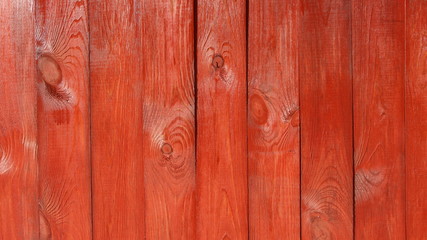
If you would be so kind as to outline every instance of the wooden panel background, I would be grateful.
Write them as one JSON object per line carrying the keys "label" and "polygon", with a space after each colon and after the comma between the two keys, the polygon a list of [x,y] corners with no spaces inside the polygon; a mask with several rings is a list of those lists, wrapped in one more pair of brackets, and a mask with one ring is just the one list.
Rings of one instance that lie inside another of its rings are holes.
{"label": "wooden panel background", "polygon": [[99,239],[396,239],[426,240],[427,197],[427,2],[422,0],[93,0],[2,0],[0,7],[0,240]]}

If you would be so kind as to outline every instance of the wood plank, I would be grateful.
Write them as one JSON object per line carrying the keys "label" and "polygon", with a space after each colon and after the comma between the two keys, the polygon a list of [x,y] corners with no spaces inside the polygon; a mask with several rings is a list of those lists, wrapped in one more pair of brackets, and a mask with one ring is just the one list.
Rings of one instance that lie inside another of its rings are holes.
{"label": "wood plank", "polygon": [[299,35],[300,102],[301,110],[301,128],[302,184],[301,188],[302,214],[301,218],[302,230],[302,239],[353,239],[353,169],[352,146],[352,92],[351,69],[351,37],[350,18],[351,10],[350,1],[344,0],[329,1],[325,0],[303,0],[301,9],[303,13]]}
{"label": "wood plank", "polygon": [[404,38],[404,1],[396,0],[378,1],[362,0],[353,2],[352,23],[354,98],[354,135],[355,201],[355,239],[405,239],[405,199],[404,136],[404,61],[405,57]]}
{"label": "wood plank", "polygon": [[406,71],[407,75],[406,84],[406,167],[406,236],[408,240],[423,239],[427,239],[427,232],[425,228],[425,222],[427,214],[427,109],[427,1],[421,0],[406,1],[407,10],[406,13]]}
{"label": "wood plank", "polygon": [[34,45],[34,5],[32,0],[15,1],[11,0],[5,0],[0,2],[0,87],[0,182],[0,239],[39,239],[39,217],[37,199],[37,158],[36,154],[37,142],[36,108],[37,104],[35,78]]}
{"label": "wood plank", "polygon": [[197,136],[197,239],[247,239],[248,235],[247,206],[247,132],[246,97],[246,1],[217,1],[199,0],[197,10]]}
{"label": "wood plank", "polygon": [[38,104],[38,144],[39,174],[40,234],[40,239],[90,239],[92,235],[91,228],[91,190],[89,140],[89,65],[88,56],[89,52],[87,10],[87,2],[83,0],[76,0],[60,2],[52,0],[36,0],[36,41]]}
{"label": "wood plank", "polygon": [[195,239],[195,113],[194,68],[194,17],[193,0],[179,0],[175,1],[163,0],[156,1],[144,0],[142,10],[142,55],[144,87],[144,150],[146,239]]}
{"label": "wood plank", "polygon": [[300,1],[293,0],[289,1],[275,0],[262,1],[252,0],[249,3],[248,66],[248,105],[249,117],[248,121],[249,183],[249,235],[251,239],[280,239],[284,236],[290,239],[300,239],[300,171],[299,106],[298,55],[298,32],[300,16]]}
{"label": "wood plank", "polygon": [[140,64],[141,56],[141,7],[139,1],[127,0],[111,0],[107,2],[102,0],[94,0],[89,3],[91,70],[91,121],[93,205],[93,239],[144,239],[144,203],[143,134],[143,82],[141,78]]}

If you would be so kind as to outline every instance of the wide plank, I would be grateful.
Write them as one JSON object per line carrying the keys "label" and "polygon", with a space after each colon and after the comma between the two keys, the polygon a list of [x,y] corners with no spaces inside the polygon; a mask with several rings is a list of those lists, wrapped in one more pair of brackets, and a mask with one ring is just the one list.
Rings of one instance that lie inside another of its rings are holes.
{"label": "wide plank", "polygon": [[89,145],[89,46],[87,12],[87,2],[82,0],[58,1],[52,0],[36,0],[36,64],[38,77],[37,81],[38,97],[38,142],[40,225],[40,239],[90,239],[92,235],[91,228],[91,171]]}
{"label": "wide plank", "polygon": [[354,163],[355,175],[354,179],[355,195],[355,239],[405,239],[405,175],[404,152],[404,86],[405,42],[404,21],[405,8],[404,1],[396,0],[381,0],[377,1],[365,0],[353,1],[352,8],[353,83],[354,103]]}
{"label": "wide plank", "polygon": [[299,94],[298,59],[298,31],[300,19],[300,0],[294,0],[285,1],[279,0],[268,0],[264,1],[253,0],[249,1],[248,63],[248,152],[249,204],[249,239],[281,239],[285,236],[289,239],[300,239],[300,157]]}
{"label": "wide plank", "polygon": [[34,4],[32,0],[2,0],[0,4],[0,51],[1,55],[0,62],[0,239],[39,239],[39,210],[37,198],[38,194],[37,177],[37,126],[36,117],[37,97],[35,75],[34,46]]}
{"label": "wide plank", "polygon": [[247,209],[248,205],[247,180],[247,127],[246,106],[247,102],[246,79],[246,1],[206,0],[199,0],[197,7],[197,142],[196,150],[197,154],[197,230],[196,239],[248,239],[248,221]]}
{"label": "wide plank", "polygon": [[142,7],[142,74],[144,82],[144,143],[145,199],[146,239],[195,239],[195,111],[194,68],[194,12],[192,0],[178,0],[174,1],[164,0],[142,0]]}
{"label": "wide plank", "polygon": [[108,239],[144,239],[145,235],[144,198],[143,138],[143,81],[141,77],[141,41],[141,6],[140,1],[126,0],[94,0],[89,3],[90,35],[91,122],[91,138],[93,206],[93,238],[101,240]]}
{"label": "wide plank", "polygon": [[302,239],[344,239],[349,240],[353,238],[353,168],[352,145],[352,90],[351,67],[351,27],[350,23],[351,9],[351,2],[347,0],[304,0],[301,7],[302,13],[299,35],[300,110],[301,114],[301,163],[302,167],[301,188],[301,215]]}
{"label": "wide plank", "polygon": [[406,129],[406,239],[410,240],[427,239],[426,223],[427,213],[427,1],[423,0],[408,0],[406,3],[406,62],[406,109],[405,113]]}

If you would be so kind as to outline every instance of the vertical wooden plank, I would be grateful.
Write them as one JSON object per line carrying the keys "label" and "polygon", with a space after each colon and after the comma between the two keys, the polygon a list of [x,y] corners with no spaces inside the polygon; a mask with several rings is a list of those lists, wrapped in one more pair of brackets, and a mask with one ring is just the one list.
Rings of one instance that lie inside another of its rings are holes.
{"label": "vertical wooden plank", "polygon": [[38,79],[37,83],[38,93],[38,142],[39,176],[40,232],[40,239],[91,239],[91,192],[89,137],[89,80],[87,2],[83,0],[60,1],[48,0],[36,0],[36,19],[37,69]]}
{"label": "vertical wooden plank", "polygon": [[143,188],[144,180],[143,157],[143,104],[142,100],[143,86],[140,67],[141,43],[141,29],[140,2],[131,0],[112,0],[108,1],[100,0],[90,1],[90,14],[91,90],[92,176],[93,192],[93,232],[94,239],[144,239],[144,195]]}
{"label": "vertical wooden plank", "polygon": [[352,92],[351,67],[351,30],[350,26],[351,2],[347,0],[304,0],[301,8],[303,12],[300,30],[299,57],[300,81],[301,129],[302,179],[302,239],[353,239],[353,169],[352,146]]}
{"label": "vertical wooden plank", "polygon": [[198,4],[197,33],[197,174],[197,239],[247,239],[248,235],[247,206],[247,137],[246,92],[246,1],[208,0],[200,0]]}
{"label": "vertical wooden plank", "polygon": [[193,0],[179,0],[175,1],[163,0],[156,1],[148,0],[142,0],[142,55],[144,87],[144,151],[146,226],[146,239],[195,239],[195,115],[194,76],[194,17]]}
{"label": "vertical wooden plank", "polygon": [[406,71],[407,75],[406,82],[406,173],[406,227],[407,239],[411,240],[420,239],[427,239],[427,232],[425,228],[425,222],[427,214],[427,110],[427,1],[421,0],[406,1],[407,7],[406,18]]}
{"label": "vertical wooden plank", "polygon": [[0,239],[39,239],[39,219],[37,199],[37,161],[36,156],[37,142],[36,108],[37,104],[35,80],[34,45],[34,5],[32,0],[15,1],[9,0],[0,1],[0,51],[1,55],[0,62],[0,194]]}
{"label": "vertical wooden plank", "polygon": [[355,239],[405,239],[405,210],[404,129],[404,35],[404,18],[405,6],[404,1],[396,0],[362,0],[353,2],[352,23],[354,98],[354,125],[355,211]]}
{"label": "vertical wooden plank", "polygon": [[249,92],[248,101],[248,113],[249,191],[249,235],[251,239],[280,239],[284,237],[291,239],[300,239],[300,166],[299,113],[298,49],[298,32],[300,16],[300,1],[292,0],[288,1],[276,0],[259,1],[251,0],[249,4],[248,65]]}

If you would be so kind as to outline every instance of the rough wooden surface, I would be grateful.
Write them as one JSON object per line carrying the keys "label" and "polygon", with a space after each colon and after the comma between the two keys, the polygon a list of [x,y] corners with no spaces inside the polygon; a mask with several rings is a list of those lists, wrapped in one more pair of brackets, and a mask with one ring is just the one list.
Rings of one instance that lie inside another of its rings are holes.
{"label": "rough wooden surface", "polygon": [[300,186],[299,108],[298,53],[298,32],[300,16],[300,1],[294,0],[290,1],[274,0],[263,1],[251,0],[249,4],[248,61],[248,79],[249,83],[248,96],[248,118],[249,210],[249,235],[251,239],[281,239],[285,236],[290,239],[298,239],[300,235]]}
{"label": "rough wooden surface", "polygon": [[144,87],[144,141],[145,199],[146,239],[195,239],[195,123],[194,58],[194,12],[192,0],[180,0],[176,1],[162,0],[157,1],[143,0],[142,5],[142,64]]}
{"label": "rough wooden surface", "polygon": [[423,239],[427,239],[426,223],[427,213],[427,1],[421,0],[408,0],[406,3],[407,8],[406,15],[406,71],[407,75],[406,82],[406,113],[405,118],[406,124],[406,236],[408,240]]}
{"label": "rough wooden surface", "polygon": [[91,228],[91,190],[89,140],[89,52],[87,10],[87,2],[81,0],[60,2],[52,0],[37,0],[36,5],[36,44],[38,104],[38,142],[40,225],[40,239],[90,239],[92,235]]}
{"label": "rough wooden surface", "polygon": [[260,1],[194,0],[92,0],[5,0],[0,2],[0,240],[29,239],[335,239],[427,239],[424,221],[427,215],[427,2],[423,0],[266,0]]}
{"label": "rough wooden surface", "polygon": [[302,227],[302,239],[353,239],[353,168],[352,145],[352,91],[351,68],[351,37],[350,24],[351,2],[346,0],[306,0],[302,2],[302,18],[299,34],[299,62],[300,82],[302,177],[301,187]]}
{"label": "rough wooden surface", "polygon": [[362,0],[353,2],[352,20],[353,52],[354,126],[355,210],[355,239],[405,239],[405,205],[404,124],[404,78],[405,56],[404,41],[405,37],[404,26],[404,2],[399,0],[377,1]]}
{"label": "rough wooden surface", "polygon": [[93,208],[93,239],[144,239],[144,191],[143,146],[143,81],[141,77],[141,41],[141,8],[139,1],[128,0],[124,1],[112,0],[107,2],[102,0],[95,0],[90,2],[90,21],[91,113],[91,129]]}
{"label": "rough wooden surface", "polygon": [[247,239],[248,235],[247,206],[247,138],[246,93],[246,1],[217,1],[199,0],[197,9],[197,147],[197,239]]}
{"label": "rough wooden surface", "polygon": [[34,1],[26,0],[19,1],[5,0],[0,2],[0,51],[1,55],[0,62],[0,239],[39,239],[39,222],[37,198],[37,163],[36,152],[37,148],[36,101],[34,46]]}

